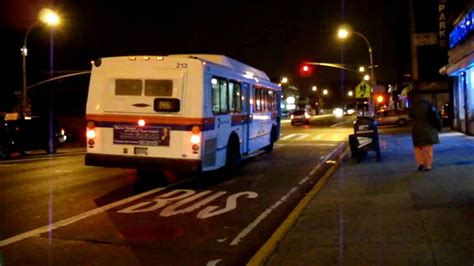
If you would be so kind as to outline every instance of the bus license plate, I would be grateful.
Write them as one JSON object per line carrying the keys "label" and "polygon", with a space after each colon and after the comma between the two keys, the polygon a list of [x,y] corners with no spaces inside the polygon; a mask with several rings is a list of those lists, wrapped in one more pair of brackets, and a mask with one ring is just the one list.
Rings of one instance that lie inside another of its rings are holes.
{"label": "bus license plate", "polygon": [[144,147],[135,147],[134,150],[134,154],[137,155],[148,155],[148,148]]}

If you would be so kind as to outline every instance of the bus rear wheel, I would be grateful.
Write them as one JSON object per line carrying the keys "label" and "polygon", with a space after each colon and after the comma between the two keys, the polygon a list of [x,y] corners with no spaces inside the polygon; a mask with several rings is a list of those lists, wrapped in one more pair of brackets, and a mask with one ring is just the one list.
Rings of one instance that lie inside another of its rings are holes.
{"label": "bus rear wheel", "polygon": [[239,143],[238,139],[235,138],[237,137],[231,137],[228,144],[227,149],[226,157],[225,170],[228,173],[233,173],[239,169],[240,165],[241,158],[240,153]]}
{"label": "bus rear wheel", "polygon": [[272,127],[271,133],[270,136],[270,144],[264,147],[264,151],[268,153],[271,152],[272,152],[274,145],[274,141],[275,143],[277,138],[276,133],[277,135],[275,127]]}

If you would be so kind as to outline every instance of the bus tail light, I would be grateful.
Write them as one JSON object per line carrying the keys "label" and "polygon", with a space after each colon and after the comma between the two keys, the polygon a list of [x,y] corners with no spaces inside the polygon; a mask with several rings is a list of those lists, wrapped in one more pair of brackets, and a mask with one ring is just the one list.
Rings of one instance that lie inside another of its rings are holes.
{"label": "bus tail light", "polygon": [[96,136],[95,128],[95,124],[93,121],[89,121],[87,124],[86,135],[88,141],[87,142],[90,148],[94,148],[93,147],[95,143],[94,139]]}

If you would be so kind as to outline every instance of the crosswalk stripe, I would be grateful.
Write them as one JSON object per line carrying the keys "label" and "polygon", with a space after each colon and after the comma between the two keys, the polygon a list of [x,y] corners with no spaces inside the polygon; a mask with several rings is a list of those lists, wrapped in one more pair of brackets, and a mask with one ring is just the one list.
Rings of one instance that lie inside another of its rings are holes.
{"label": "crosswalk stripe", "polygon": [[296,140],[300,140],[305,138],[310,135],[308,134],[296,134],[300,136],[296,138]]}
{"label": "crosswalk stripe", "polygon": [[312,140],[317,140],[321,139],[324,135],[323,134],[319,134],[315,136]]}
{"label": "crosswalk stripe", "polygon": [[283,137],[279,138],[282,140],[285,140],[291,138],[297,134],[290,134],[288,135],[287,135]]}

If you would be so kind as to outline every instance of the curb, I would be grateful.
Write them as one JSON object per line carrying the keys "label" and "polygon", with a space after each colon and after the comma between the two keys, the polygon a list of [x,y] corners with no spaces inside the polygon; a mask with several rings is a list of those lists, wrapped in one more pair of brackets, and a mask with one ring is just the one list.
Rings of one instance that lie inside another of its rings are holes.
{"label": "curb", "polygon": [[342,160],[348,155],[350,150],[347,146],[344,151],[338,156],[336,163],[331,166],[321,178],[313,187],[310,191],[297,205],[291,212],[288,216],[269,238],[255,254],[247,263],[246,265],[250,266],[263,265],[269,257],[273,254],[281,240],[284,238],[291,228],[296,222],[302,212],[322,188],[323,186],[329,179],[338,168]]}

